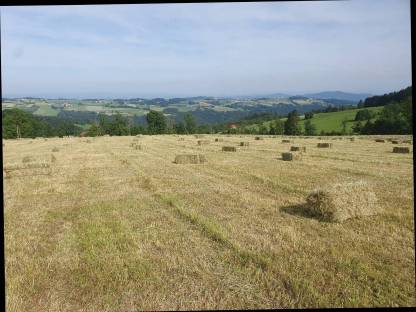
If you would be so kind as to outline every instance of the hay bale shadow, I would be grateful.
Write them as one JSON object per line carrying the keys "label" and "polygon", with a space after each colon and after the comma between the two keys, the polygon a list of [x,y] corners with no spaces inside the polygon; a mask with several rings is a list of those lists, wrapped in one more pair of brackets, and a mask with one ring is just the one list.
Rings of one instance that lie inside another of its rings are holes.
{"label": "hay bale shadow", "polygon": [[285,206],[281,207],[280,210],[281,211],[288,214],[305,218],[315,219],[324,222],[320,216],[312,212],[307,203],[301,203],[303,204]]}

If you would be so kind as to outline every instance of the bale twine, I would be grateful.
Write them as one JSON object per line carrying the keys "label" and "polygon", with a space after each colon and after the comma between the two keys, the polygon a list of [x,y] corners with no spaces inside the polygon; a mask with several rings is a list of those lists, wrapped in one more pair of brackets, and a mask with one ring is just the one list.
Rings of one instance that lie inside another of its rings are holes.
{"label": "bale twine", "polygon": [[379,142],[383,143],[386,141],[383,139],[375,139],[375,142]]}
{"label": "bale twine", "polygon": [[290,151],[297,151],[306,152],[306,147],[304,146],[291,146]]}
{"label": "bale twine", "polygon": [[286,161],[301,160],[302,158],[302,153],[300,152],[286,152],[282,153],[282,160]]}
{"label": "bale twine", "polygon": [[243,146],[249,146],[249,142],[240,142],[240,144],[238,145]]}
{"label": "bale twine", "polygon": [[318,143],[317,146],[319,148],[332,148],[332,143]]}
{"label": "bale twine", "polygon": [[222,151],[231,152],[235,152],[237,151],[236,147],[230,146],[223,146],[222,149]]}
{"label": "bale twine", "polygon": [[187,154],[183,154],[179,155],[176,155],[174,162],[174,163],[179,164],[199,164],[207,162],[207,161],[204,155],[199,154],[195,155]]}
{"label": "bale twine", "polygon": [[306,200],[311,213],[323,220],[333,222],[342,222],[350,218],[373,215],[379,213],[379,208],[377,204],[377,198],[370,185],[363,181],[357,181],[355,182],[350,182],[334,184],[324,189],[315,190],[307,196]]}
{"label": "bale twine", "polygon": [[393,153],[410,153],[410,151],[409,147],[393,147]]}

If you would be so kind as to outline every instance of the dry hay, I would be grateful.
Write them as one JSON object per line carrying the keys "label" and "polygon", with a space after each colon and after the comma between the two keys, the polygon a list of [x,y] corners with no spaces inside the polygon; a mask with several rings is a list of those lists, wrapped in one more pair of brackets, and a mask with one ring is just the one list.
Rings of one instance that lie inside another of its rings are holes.
{"label": "dry hay", "polygon": [[199,154],[197,155],[186,154],[182,154],[180,155],[176,155],[174,162],[174,163],[179,164],[199,164],[207,162],[207,161],[204,155]]}
{"label": "dry hay", "polygon": [[379,208],[377,204],[377,198],[370,185],[363,181],[357,181],[355,182],[351,182],[334,184],[324,189],[315,190],[307,196],[306,200],[311,213],[323,220],[333,222],[342,222],[350,218],[373,215],[379,213]]}
{"label": "dry hay", "polygon": [[26,156],[22,158],[22,162],[25,163],[36,161],[34,160],[36,159],[32,156]]}
{"label": "dry hay", "polygon": [[393,153],[410,153],[410,151],[409,147],[393,147]]}
{"label": "dry hay", "polygon": [[89,138],[88,140],[87,138],[86,143],[92,143],[92,142]]}
{"label": "dry hay", "polygon": [[263,140],[263,137],[256,136],[255,139],[256,140]]}
{"label": "dry hay", "polygon": [[302,153],[300,152],[286,152],[282,153],[282,160],[286,161],[301,160],[302,158]]}
{"label": "dry hay", "polygon": [[236,147],[230,146],[223,146],[222,149],[222,151],[232,152],[236,152],[237,151]]}
{"label": "dry hay", "polygon": [[249,142],[240,142],[240,144],[238,145],[243,146],[249,146]]}
{"label": "dry hay", "polygon": [[215,138],[215,142],[223,142],[223,139],[221,138]]}
{"label": "dry hay", "polygon": [[318,143],[317,146],[319,148],[332,148],[332,143]]}
{"label": "dry hay", "polygon": [[375,139],[375,142],[379,142],[383,143],[386,141],[383,139]]}
{"label": "dry hay", "polygon": [[210,141],[208,140],[198,140],[198,145],[206,145],[210,143]]}
{"label": "dry hay", "polygon": [[177,140],[182,141],[186,140],[182,137],[181,137]]}
{"label": "dry hay", "polygon": [[197,134],[193,136],[196,138],[203,138],[204,136],[200,134]]}
{"label": "dry hay", "polygon": [[51,153],[51,161],[52,163],[56,162],[56,158],[53,153],[52,155]]}
{"label": "dry hay", "polygon": [[39,175],[49,175],[51,174],[50,165],[46,163],[26,163],[28,164],[20,165],[17,164],[13,165],[5,166],[3,169],[5,174],[4,177],[8,179],[14,177],[36,176]]}
{"label": "dry hay", "polygon": [[293,140],[284,139],[283,138],[282,143],[294,143]]}
{"label": "dry hay", "polygon": [[55,146],[52,150],[52,152],[59,152],[59,149],[56,147]]}
{"label": "dry hay", "polygon": [[304,146],[291,146],[290,151],[295,151],[306,152],[306,147]]}

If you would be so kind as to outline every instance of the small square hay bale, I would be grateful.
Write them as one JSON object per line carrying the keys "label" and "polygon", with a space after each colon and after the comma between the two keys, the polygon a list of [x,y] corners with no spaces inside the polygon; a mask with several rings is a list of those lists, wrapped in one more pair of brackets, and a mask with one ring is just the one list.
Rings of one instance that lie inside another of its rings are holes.
{"label": "small square hay bale", "polygon": [[25,163],[36,161],[34,160],[36,159],[32,156],[26,156],[22,158],[22,162]]}
{"label": "small square hay bale", "polygon": [[300,152],[285,152],[283,153],[282,154],[282,160],[287,161],[297,160],[301,160],[302,158],[302,153]]}
{"label": "small square hay bale", "polygon": [[52,152],[59,152],[59,149],[56,147],[55,146],[52,150]]}
{"label": "small square hay bale", "polygon": [[306,147],[304,146],[291,146],[290,151],[295,151],[306,152]]}
{"label": "small square hay bale", "polygon": [[353,137],[348,139],[352,142],[356,141],[355,140],[355,138]]}
{"label": "small square hay bale", "polygon": [[236,152],[237,151],[236,147],[230,146],[223,146],[222,149],[222,151],[232,152]]}
{"label": "small square hay bale", "polygon": [[293,140],[284,139],[283,138],[282,143],[294,143]]}
{"label": "small square hay bale", "polygon": [[317,146],[319,148],[332,148],[332,143],[318,143]]}
{"label": "small square hay bale", "polygon": [[215,138],[215,142],[223,142],[223,139],[221,138]]}
{"label": "small square hay bale", "polygon": [[207,161],[204,155],[199,154],[197,155],[186,154],[182,154],[180,155],[176,155],[174,162],[174,163],[179,164],[199,164],[207,162]]}
{"label": "small square hay bale", "polygon": [[375,143],[376,142],[384,143],[386,141],[383,139],[375,139]]}
{"label": "small square hay bale", "polygon": [[412,140],[403,140],[402,143],[408,144],[412,144]]}
{"label": "small square hay bale", "polygon": [[249,146],[249,142],[240,142],[240,144],[238,145],[243,146]]}
{"label": "small square hay bale", "polygon": [[263,137],[257,136],[256,135],[255,140],[263,140]]}
{"label": "small square hay bale", "polygon": [[331,222],[342,222],[350,218],[374,215],[380,212],[377,203],[377,198],[370,185],[363,181],[358,181],[354,182],[350,182],[334,184],[324,189],[315,190],[307,196],[306,200],[311,213],[323,220]]}
{"label": "small square hay bale", "polygon": [[392,140],[391,143],[394,144],[399,144],[399,141],[395,140]]}
{"label": "small square hay bale", "polygon": [[210,143],[208,140],[198,140],[197,144],[198,142],[198,145],[206,145]]}
{"label": "small square hay bale", "polygon": [[393,153],[410,153],[410,151],[409,147],[393,147]]}

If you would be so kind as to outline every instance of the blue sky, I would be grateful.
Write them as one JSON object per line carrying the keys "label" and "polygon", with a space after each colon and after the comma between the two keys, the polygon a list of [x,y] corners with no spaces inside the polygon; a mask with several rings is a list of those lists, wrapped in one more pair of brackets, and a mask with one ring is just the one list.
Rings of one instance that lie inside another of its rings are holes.
{"label": "blue sky", "polygon": [[3,96],[73,97],[166,97],[203,95],[222,96],[271,94],[279,92],[297,94],[333,90],[378,94],[397,90],[411,84],[411,44],[409,0],[351,0],[353,1],[223,3],[107,5],[83,6],[47,6],[1,7],[1,47]]}

